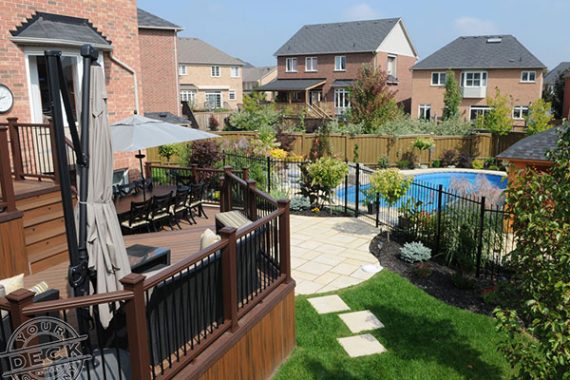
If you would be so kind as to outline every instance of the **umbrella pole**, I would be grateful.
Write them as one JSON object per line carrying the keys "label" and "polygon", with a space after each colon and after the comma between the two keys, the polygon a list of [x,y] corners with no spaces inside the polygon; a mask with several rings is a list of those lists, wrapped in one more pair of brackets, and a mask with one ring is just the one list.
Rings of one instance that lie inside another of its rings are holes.
{"label": "umbrella pole", "polygon": [[146,188],[143,165],[143,160],[146,156],[139,150],[137,155],[135,155],[135,158],[139,159],[140,169],[140,174],[142,181],[143,201],[146,201]]}

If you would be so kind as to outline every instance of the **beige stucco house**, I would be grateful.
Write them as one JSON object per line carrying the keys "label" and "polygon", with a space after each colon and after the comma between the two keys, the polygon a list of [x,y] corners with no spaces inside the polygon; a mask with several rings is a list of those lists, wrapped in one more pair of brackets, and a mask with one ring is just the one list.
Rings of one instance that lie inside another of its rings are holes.
{"label": "beige stucco house", "polygon": [[243,101],[242,66],[243,62],[229,55],[197,38],[178,38],[177,49],[178,60],[179,88],[181,101],[187,101],[194,110],[208,110],[223,109],[236,110]]}
{"label": "beige stucco house", "polygon": [[[277,78],[277,66],[266,66],[264,67],[243,67],[243,90],[245,94],[249,94],[253,92],[257,87],[263,86],[271,82]],[[265,94],[266,100],[270,101],[273,100],[273,92],[266,92]]]}

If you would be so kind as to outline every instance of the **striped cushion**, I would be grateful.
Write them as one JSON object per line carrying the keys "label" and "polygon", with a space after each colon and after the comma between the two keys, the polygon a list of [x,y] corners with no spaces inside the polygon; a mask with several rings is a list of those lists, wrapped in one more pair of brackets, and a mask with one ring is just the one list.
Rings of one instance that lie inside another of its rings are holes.
{"label": "striped cushion", "polygon": [[248,225],[252,223],[252,221],[245,217],[241,212],[237,211],[232,211],[228,212],[220,213],[216,215],[216,220],[221,224],[227,227],[231,227],[238,228]]}
{"label": "striped cushion", "polygon": [[30,288],[29,290],[33,292],[37,295],[43,293],[49,289],[48,284],[44,281],[43,281]]}

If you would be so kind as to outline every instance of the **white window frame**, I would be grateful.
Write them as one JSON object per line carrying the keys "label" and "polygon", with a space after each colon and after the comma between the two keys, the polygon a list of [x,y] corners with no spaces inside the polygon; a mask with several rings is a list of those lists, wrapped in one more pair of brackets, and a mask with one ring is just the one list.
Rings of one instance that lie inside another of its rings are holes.
{"label": "white window frame", "polygon": [[[486,106],[470,106],[469,113],[470,121],[475,121],[480,114],[482,114],[484,115],[491,111],[492,107]],[[473,110],[481,111],[477,113],[477,117],[473,118],[472,119],[472,114]]]}
{"label": "white window frame", "polygon": [[228,93],[228,100],[233,101],[237,100],[237,95],[235,90],[229,90]]}
{"label": "white window frame", "polygon": [[[520,82],[523,83],[535,83],[536,81],[537,74],[536,71],[522,71],[521,74]],[[531,80],[531,76],[533,77]],[[525,77],[526,75],[526,79]]]}
{"label": "white window frame", "polygon": [[285,71],[288,72],[297,72],[297,58],[295,57],[287,57],[285,63]]}
{"label": "white window frame", "polygon": [[218,96],[219,94],[219,105],[216,107],[211,108],[213,109],[222,108],[224,103],[223,100],[223,95],[222,91],[214,90],[210,91],[206,91],[204,96],[205,102],[205,103],[209,104],[209,96],[211,95]]}
{"label": "white window frame", "polygon": [[231,66],[230,70],[230,74],[231,78],[239,78],[240,76],[240,67],[238,66]]}
{"label": "white window frame", "polygon": [[[469,88],[476,88],[487,87],[488,75],[487,71],[463,71],[461,77],[461,86]],[[478,85],[474,85],[477,80],[479,83]],[[467,83],[471,80],[471,84]],[[471,77],[469,80],[469,75]]]}
{"label": "white window frame", "polygon": [[221,67],[218,65],[212,65],[211,68],[211,77],[221,77]]}
{"label": "white window frame", "polygon": [[[397,78],[397,55],[389,54],[387,57],[386,70],[387,74],[392,76],[395,78]],[[392,59],[393,61],[393,73],[391,73],[387,70],[389,70],[390,63]]]}
{"label": "white window frame", "polygon": [[[528,117],[529,107],[527,106],[516,106],[513,108],[512,117],[515,120],[524,120],[527,115]],[[514,115],[518,112],[520,114],[517,116]]]}
{"label": "white window frame", "polygon": [[347,112],[351,108],[350,97],[349,99],[350,93],[347,88],[334,88],[334,106],[336,115],[341,115]]}
{"label": "white window frame", "polygon": [[179,64],[179,75],[187,75],[187,65],[183,64]]}
{"label": "white window frame", "polygon": [[180,101],[188,101],[189,106],[190,105],[195,105],[196,97],[196,91],[194,90],[189,90],[184,89],[180,90]]}
{"label": "white window frame", "polygon": [[[318,58],[313,56],[311,57],[305,57],[305,72],[317,72],[318,70]],[[310,65],[309,63],[310,61]]]}
{"label": "white window frame", "polygon": [[[440,87],[445,86],[447,78],[447,73],[445,72],[432,72],[431,75],[431,86],[433,86]],[[437,76],[437,83],[435,82],[434,81],[434,76]],[[443,81],[442,79],[443,77]]]}
{"label": "white window frame", "polygon": [[342,55],[343,56],[335,56],[335,66],[334,71],[346,71],[346,56]]}
{"label": "white window frame", "polygon": [[[418,107],[418,118],[424,120],[430,120],[431,118],[431,112],[432,108],[431,104],[420,104]],[[429,111],[430,116],[429,117],[426,117],[426,111]]]}

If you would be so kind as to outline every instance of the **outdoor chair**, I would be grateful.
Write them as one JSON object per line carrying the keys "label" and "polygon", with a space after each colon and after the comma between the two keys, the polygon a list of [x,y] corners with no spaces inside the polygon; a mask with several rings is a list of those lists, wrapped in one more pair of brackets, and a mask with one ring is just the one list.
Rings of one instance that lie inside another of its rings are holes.
{"label": "outdoor chair", "polygon": [[202,182],[195,184],[190,185],[190,195],[188,199],[187,205],[187,209],[189,214],[190,219],[196,224],[196,221],[192,212],[196,211],[198,217],[203,216],[208,219],[203,207],[203,201],[205,193],[205,184]]}
{"label": "outdoor chair", "polygon": [[137,180],[132,182],[132,186],[134,187],[134,191],[138,193],[144,190],[147,191],[152,191],[153,185],[152,179],[151,178],[147,178],[147,179],[142,180]]}
{"label": "outdoor chair", "polygon": [[179,222],[183,219],[187,220],[189,224],[192,224],[189,213],[187,205],[190,192],[189,188],[185,187],[178,188],[175,196],[174,196],[170,211],[172,215],[174,221],[180,229],[182,229]]}
{"label": "outdoor chair", "polygon": [[175,173],[175,182],[177,187],[190,187],[195,181],[194,182],[194,177],[190,175],[184,175],[177,173]]}
{"label": "outdoor chair", "polygon": [[163,226],[167,225],[173,230],[172,220],[173,216],[170,210],[172,200],[172,190],[170,193],[162,196],[153,196],[152,199],[149,217],[149,221],[154,231],[159,231]]}
{"label": "outdoor chair", "polygon": [[140,202],[131,202],[131,206],[129,214],[127,220],[121,221],[121,227],[124,233],[133,233],[137,231],[145,230],[150,233],[151,225],[149,220],[149,216],[151,205],[152,204],[151,200],[147,200]]}
{"label": "outdoor chair", "polygon": [[132,195],[135,191],[135,187],[131,184],[125,184],[123,185],[117,185],[116,188],[116,193],[119,198]]}

